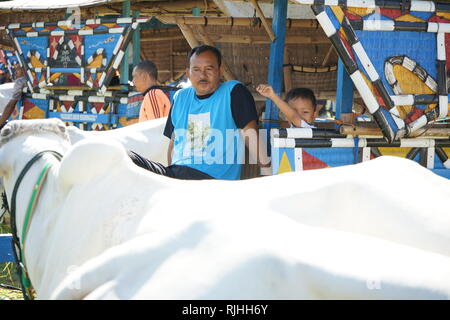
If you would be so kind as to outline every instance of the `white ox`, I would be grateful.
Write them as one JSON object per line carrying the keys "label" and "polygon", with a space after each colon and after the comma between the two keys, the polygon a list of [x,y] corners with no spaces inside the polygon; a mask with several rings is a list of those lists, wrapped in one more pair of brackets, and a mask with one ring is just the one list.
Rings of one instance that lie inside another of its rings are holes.
{"label": "white ox", "polygon": [[[84,131],[74,126],[68,126],[67,129],[71,144],[73,144],[84,139],[92,137],[100,137],[108,139],[113,139],[121,143],[127,150],[131,150],[150,160],[167,165],[167,152],[170,139],[163,135],[167,117],[165,117],[129,125],[122,128],[104,131]],[[0,196],[0,223],[2,223],[4,218],[8,221],[8,217],[3,210],[3,200]],[[0,176],[0,194],[4,191],[3,182]],[[2,92],[0,87],[0,103],[1,105]]]}
{"label": "white ox", "polygon": [[36,163],[26,176],[18,193],[16,226],[21,229],[30,192],[46,160],[54,163],[41,193],[25,244],[25,260],[33,286],[41,299],[390,299],[450,299],[450,217],[447,202],[450,195],[450,182],[409,160],[391,157],[384,157],[357,165],[322,170],[306,171],[241,181],[182,181],[156,175],[135,166],[127,156],[122,145],[112,140],[86,139],[72,146],[68,142],[63,124],[55,119],[35,121],[13,121],[2,130],[0,141],[0,171],[3,176],[9,201],[14,183],[20,171],[34,154],[47,148],[65,154],[61,164],[50,155]]}
{"label": "white ox", "polygon": [[5,107],[12,97],[13,90],[14,86],[14,82],[10,82],[12,83],[7,83],[0,85],[0,114],[3,113]]}
{"label": "white ox", "polygon": [[167,117],[165,117],[134,124],[121,128],[103,131],[84,131],[74,126],[69,126],[67,129],[71,143],[74,144],[80,140],[92,137],[111,138],[121,143],[127,150],[131,150],[141,155],[146,158],[164,165],[167,165],[167,152],[170,139],[169,139],[163,135]]}

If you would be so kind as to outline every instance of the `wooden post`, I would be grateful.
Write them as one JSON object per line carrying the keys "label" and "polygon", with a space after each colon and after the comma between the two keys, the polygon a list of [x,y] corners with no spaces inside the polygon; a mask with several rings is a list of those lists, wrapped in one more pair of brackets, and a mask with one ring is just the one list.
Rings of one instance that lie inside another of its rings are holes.
{"label": "wooden post", "polygon": [[171,39],[169,43],[170,53],[170,63],[169,67],[170,71],[170,80],[173,81],[174,81],[174,63],[173,46],[173,42]]}
{"label": "wooden post", "polygon": [[[126,48],[124,56],[121,63],[120,72],[120,83],[123,85],[128,85],[129,79],[129,60],[128,58],[129,52],[128,48]],[[122,3],[122,17],[130,17],[130,0],[127,0]]]}
{"label": "wooden post", "polygon": [[292,67],[291,67],[287,50],[287,47],[285,47],[284,52],[284,67],[283,65],[284,84],[284,89],[286,93],[292,89]]}
{"label": "wooden post", "polygon": [[338,64],[337,84],[336,101],[336,114],[335,118],[338,120],[342,120],[346,122],[352,122],[349,116],[352,112],[353,99],[354,85],[345,68],[343,63],[341,59],[339,59]]}
{"label": "wooden post", "polygon": [[[283,71],[282,64],[283,66],[286,27],[287,7],[287,0],[274,0],[274,10],[272,28],[275,35],[275,41],[271,43],[268,76],[268,82],[273,88],[275,93],[281,95],[283,76]],[[279,118],[278,109],[269,98],[266,101],[265,115],[264,120],[278,120]],[[274,122],[268,121],[264,122],[264,129],[270,130],[270,128],[275,126]]]}
{"label": "wooden post", "polygon": [[265,17],[256,0],[251,0],[251,2],[255,9],[257,14],[261,20],[263,25],[267,32],[272,42],[276,41],[275,40],[275,36],[268,23]]}

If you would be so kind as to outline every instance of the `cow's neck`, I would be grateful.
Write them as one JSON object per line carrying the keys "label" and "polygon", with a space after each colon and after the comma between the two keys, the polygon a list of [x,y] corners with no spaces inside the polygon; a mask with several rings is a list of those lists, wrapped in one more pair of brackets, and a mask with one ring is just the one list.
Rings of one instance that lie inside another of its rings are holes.
{"label": "cow's neck", "polygon": [[[26,266],[33,284],[37,289],[40,285],[36,279],[40,279],[39,274],[40,263],[46,259],[49,238],[47,234],[51,233],[52,226],[56,223],[57,215],[55,214],[58,210],[52,209],[60,206],[61,199],[58,196],[58,183],[56,179],[59,166],[59,162],[52,154],[44,154],[42,158],[35,162],[30,169],[25,175],[18,190],[16,198],[16,222],[17,234],[22,240],[22,230],[24,223],[26,211],[29,203],[33,188],[37,181],[40,174],[46,163],[51,162],[52,166],[49,171],[45,183],[42,188],[33,214],[29,223],[30,227],[26,236],[25,249],[24,253]],[[47,139],[45,144],[39,144],[40,139],[23,139],[25,153],[19,157],[15,156],[15,160],[12,166],[13,169],[8,180],[5,184],[11,201],[12,191],[17,180],[22,170],[34,155],[43,150],[53,150],[63,154],[65,151],[65,147],[57,143],[53,143]],[[20,140],[14,145],[21,145]],[[34,143],[29,145],[30,140]]]}

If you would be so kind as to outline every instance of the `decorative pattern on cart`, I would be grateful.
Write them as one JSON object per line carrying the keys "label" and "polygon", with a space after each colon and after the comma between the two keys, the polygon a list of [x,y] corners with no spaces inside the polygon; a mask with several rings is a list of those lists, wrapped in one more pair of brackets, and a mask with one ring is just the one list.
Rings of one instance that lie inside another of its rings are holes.
{"label": "decorative pattern on cart", "polygon": [[448,92],[448,76],[450,68],[450,20],[450,3],[443,3],[428,1],[333,1],[295,0],[303,4],[311,4],[316,17],[338,53],[366,106],[388,141],[403,138],[432,122],[448,120],[449,109]]}
{"label": "decorative pattern on cart", "polygon": [[1,28],[5,29],[12,39],[15,46],[17,58],[27,74],[30,90],[35,91],[39,88],[51,86],[84,86],[105,92],[106,88],[119,66],[134,31],[140,23],[146,22],[149,18],[114,18],[94,19],[81,21],[80,25],[74,25],[69,21],[11,24]]}

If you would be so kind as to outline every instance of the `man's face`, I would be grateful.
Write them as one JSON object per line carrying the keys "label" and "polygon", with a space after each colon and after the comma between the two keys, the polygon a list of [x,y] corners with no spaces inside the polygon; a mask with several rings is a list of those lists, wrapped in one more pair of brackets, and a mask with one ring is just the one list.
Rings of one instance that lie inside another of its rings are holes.
{"label": "man's face", "polygon": [[219,86],[221,77],[223,73],[223,67],[219,66],[217,58],[211,51],[206,51],[200,54],[194,54],[190,59],[190,66],[187,72],[189,78],[195,90],[197,95],[205,95],[213,93]]}
{"label": "man's face", "polygon": [[134,68],[132,75],[132,81],[137,91],[142,93],[146,91],[149,87],[148,80],[149,77],[147,73],[137,69],[138,68]]}

